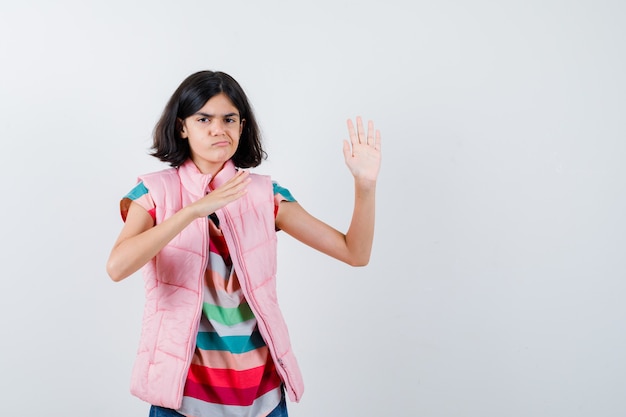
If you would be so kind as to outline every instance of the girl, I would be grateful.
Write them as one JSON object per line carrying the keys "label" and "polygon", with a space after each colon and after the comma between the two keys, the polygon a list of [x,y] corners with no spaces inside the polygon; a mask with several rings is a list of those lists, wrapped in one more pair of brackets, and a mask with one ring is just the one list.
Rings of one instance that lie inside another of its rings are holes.
{"label": "girl", "polygon": [[288,332],[276,300],[276,232],[281,230],[309,246],[350,265],[361,266],[368,264],[373,240],[376,183],[381,161],[381,134],[369,121],[366,134],[361,118],[347,122],[350,141],[344,140],[343,151],[346,163],[355,180],[354,209],[350,226],[344,234],[307,213],[286,190],[266,176],[250,173],[244,169],[258,166],[266,156],[255,117],[244,91],[234,79],[223,72],[201,71],[186,78],[172,96],[155,128],[152,155],[170,164],[171,168],[141,176],[136,185],[120,202],[124,225],[107,261],[107,272],[114,281],[120,281],[143,267],[146,295],[140,343],[132,375],[131,393],[152,405],[149,416],[272,416],[287,416],[285,390],[291,401],[299,401],[303,391],[302,378],[289,341]]}

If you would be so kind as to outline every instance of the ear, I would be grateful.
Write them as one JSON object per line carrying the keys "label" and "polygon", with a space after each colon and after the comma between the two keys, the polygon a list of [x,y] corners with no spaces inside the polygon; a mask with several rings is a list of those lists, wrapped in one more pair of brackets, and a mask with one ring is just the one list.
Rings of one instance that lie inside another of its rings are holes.
{"label": "ear", "polygon": [[181,138],[185,139],[188,138],[188,134],[186,131],[186,127],[183,120],[179,118],[177,118],[176,123],[176,130],[178,130],[180,132]]}
{"label": "ear", "polygon": [[244,119],[242,119],[240,123],[239,135],[240,137],[243,131],[244,125],[246,120]]}

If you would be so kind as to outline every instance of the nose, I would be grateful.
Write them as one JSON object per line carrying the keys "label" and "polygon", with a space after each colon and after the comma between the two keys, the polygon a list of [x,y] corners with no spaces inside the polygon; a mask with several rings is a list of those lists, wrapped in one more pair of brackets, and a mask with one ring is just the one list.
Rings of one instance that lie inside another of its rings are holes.
{"label": "nose", "polygon": [[226,127],[223,120],[215,119],[211,121],[210,131],[211,135],[216,136],[223,135],[225,131],[225,127]]}

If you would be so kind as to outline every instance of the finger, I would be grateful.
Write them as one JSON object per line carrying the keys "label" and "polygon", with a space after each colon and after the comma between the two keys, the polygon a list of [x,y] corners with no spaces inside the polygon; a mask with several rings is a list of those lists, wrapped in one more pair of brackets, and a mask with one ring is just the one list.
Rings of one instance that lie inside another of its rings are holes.
{"label": "finger", "polygon": [[249,178],[249,172],[244,170],[238,170],[233,177],[212,191],[219,191],[223,193],[226,193],[241,184],[246,183]]}
{"label": "finger", "polygon": [[229,183],[234,183],[232,184],[239,183],[245,179],[248,176],[249,172],[245,170],[240,170],[238,171],[237,171],[234,177],[229,180]]}
{"label": "finger", "polygon": [[357,123],[358,141],[360,143],[366,143],[367,141],[365,133],[363,124],[362,119],[359,115],[356,119]]}
{"label": "finger", "polygon": [[237,193],[246,188],[251,181],[251,178],[247,177],[241,177],[241,179],[234,183],[232,185],[231,191]]}
{"label": "finger", "polygon": [[379,130],[376,130],[375,142],[374,147],[375,150],[381,150],[381,135]]}
{"label": "finger", "polygon": [[251,180],[248,177],[246,180],[230,184],[227,188],[219,191],[221,191],[220,195],[230,201],[238,198],[247,192],[247,186]]}
{"label": "finger", "polygon": [[347,122],[348,130],[349,132],[350,142],[353,144],[357,143],[357,136],[356,134],[354,125],[351,119],[348,119]]}
{"label": "finger", "polygon": [[367,144],[371,146],[372,146],[375,144],[374,137],[374,125],[372,120],[369,120],[368,123],[367,140]]}

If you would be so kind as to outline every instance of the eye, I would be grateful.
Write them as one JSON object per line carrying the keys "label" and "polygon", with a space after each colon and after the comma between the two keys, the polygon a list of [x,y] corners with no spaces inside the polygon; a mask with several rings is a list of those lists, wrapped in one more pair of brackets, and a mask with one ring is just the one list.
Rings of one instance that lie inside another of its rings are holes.
{"label": "eye", "polygon": [[207,117],[201,117],[197,119],[198,121],[202,123],[206,123],[210,122],[210,119]]}
{"label": "eye", "polygon": [[236,118],[228,117],[227,119],[226,117],[226,122],[230,124],[237,123],[237,119]]}

